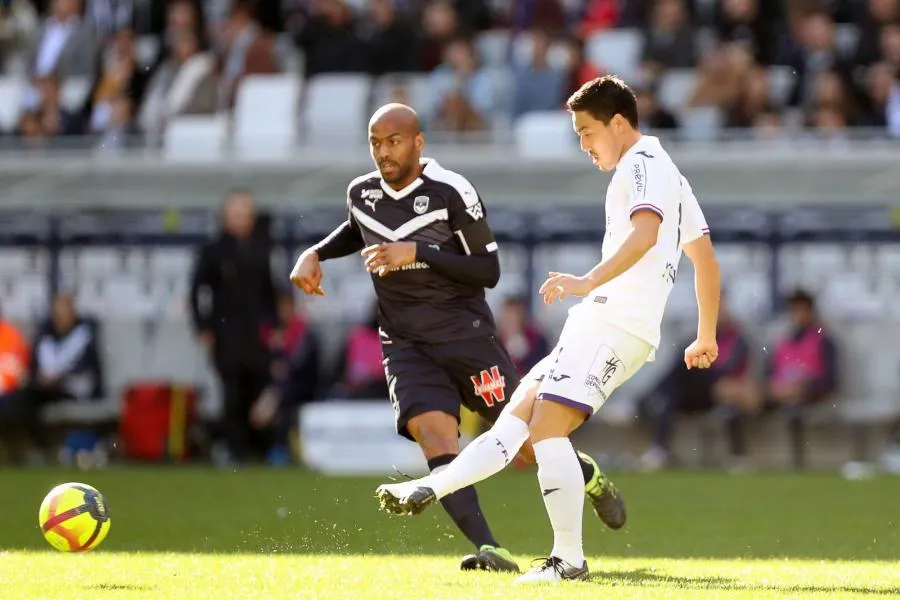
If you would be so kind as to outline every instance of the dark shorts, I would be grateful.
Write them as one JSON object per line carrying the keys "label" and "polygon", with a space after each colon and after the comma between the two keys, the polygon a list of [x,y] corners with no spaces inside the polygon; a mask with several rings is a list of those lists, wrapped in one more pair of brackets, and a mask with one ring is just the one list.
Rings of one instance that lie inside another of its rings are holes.
{"label": "dark shorts", "polygon": [[384,361],[390,397],[395,413],[398,434],[412,440],[406,426],[410,419],[426,412],[437,411],[453,415],[459,422],[461,406],[465,406],[493,424],[499,416],[519,383],[520,379],[507,352],[495,337],[485,336],[441,344],[417,345],[397,347],[383,346]]}

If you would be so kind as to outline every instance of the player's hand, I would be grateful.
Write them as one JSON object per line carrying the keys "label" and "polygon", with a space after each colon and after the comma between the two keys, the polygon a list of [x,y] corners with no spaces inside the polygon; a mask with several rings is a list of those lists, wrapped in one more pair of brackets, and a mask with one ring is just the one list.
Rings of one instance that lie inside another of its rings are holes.
{"label": "player's hand", "polygon": [[715,340],[709,341],[697,339],[685,349],[684,356],[684,360],[687,368],[690,369],[694,368],[705,369],[709,368],[714,363],[718,356],[718,347]]}
{"label": "player's hand", "polygon": [[305,251],[298,259],[290,275],[291,282],[297,287],[309,295],[325,296],[325,293],[321,286],[321,281],[323,276],[318,255],[315,251]]}
{"label": "player's hand", "polygon": [[548,278],[539,289],[539,293],[543,295],[545,303],[550,304],[556,300],[562,300],[569,296],[583,297],[589,293],[593,288],[589,279],[585,276],[578,276],[562,273],[550,272]]}
{"label": "player's hand", "polygon": [[389,272],[413,263],[416,259],[416,242],[394,242],[374,245],[365,248],[362,252],[365,262],[365,268],[370,273],[375,273],[383,277]]}

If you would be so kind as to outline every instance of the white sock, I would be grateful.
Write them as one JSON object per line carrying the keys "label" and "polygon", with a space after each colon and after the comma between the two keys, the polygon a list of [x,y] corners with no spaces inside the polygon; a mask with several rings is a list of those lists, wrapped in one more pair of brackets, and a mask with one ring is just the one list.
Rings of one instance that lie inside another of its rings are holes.
{"label": "white sock", "polygon": [[554,544],[551,555],[557,557],[574,566],[579,567],[584,563],[582,540],[582,523],[584,499],[584,481],[578,458],[569,439],[562,437],[547,439],[535,444],[534,448],[538,466],[538,476],[546,509],[554,532]]}
{"label": "white sock", "polygon": [[483,480],[500,471],[512,461],[529,436],[528,426],[524,421],[510,414],[503,413],[491,429],[468,444],[462,451],[447,467],[433,473],[421,480],[421,485],[431,488],[439,499],[458,490]]}

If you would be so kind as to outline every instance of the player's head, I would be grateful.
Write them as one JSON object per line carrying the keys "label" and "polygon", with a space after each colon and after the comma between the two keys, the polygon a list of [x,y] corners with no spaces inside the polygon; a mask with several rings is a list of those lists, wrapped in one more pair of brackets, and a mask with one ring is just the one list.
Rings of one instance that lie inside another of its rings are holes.
{"label": "player's head", "polygon": [[255,226],[255,205],[252,193],[246,190],[233,190],[229,194],[222,207],[222,221],[223,229],[228,233],[239,238],[249,237],[253,233]]}
{"label": "player's head", "polygon": [[586,83],[568,98],[567,107],[572,114],[573,126],[579,139],[581,149],[590,155],[595,165],[603,171],[608,171],[614,168],[624,153],[636,140],[639,134],[637,102],[633,91],[621,80],[614,76],[603,76]]}
{"label": "player's head", "polygon": [[802,289],[798,289],[788,296],[787,301],[788,314],[795,325],[802,327],[806,326],[815,320],[816,313],[815,300],[813,296],[808,292]]}
{"label": "player's head", "polygon": [[410,107],[404,104],[393,103],[382,106],[374,113],[370,120],[368,129],[371,155],[385,182],[401,190],[418,176],[419,161],[424,144],[417,113]]}

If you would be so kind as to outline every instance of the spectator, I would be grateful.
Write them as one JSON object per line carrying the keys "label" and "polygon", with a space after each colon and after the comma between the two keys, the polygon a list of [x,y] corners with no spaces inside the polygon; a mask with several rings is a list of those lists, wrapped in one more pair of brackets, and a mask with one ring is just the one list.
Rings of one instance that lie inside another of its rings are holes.
{"label": "spectator", "polygon": [[90,130],[94,133],[103,133],[111,124],[114,110],[113,102],[123,95],[131,99],[133,103],[141,103],[148,79],[147,71],[138,67],[135,52],[134,30],[123,29],[116,32],[111,45],[103,57],[99,79],[93,91],[93,108],[90,121]]}
{"label": "spectator", "polygon": [[709,52],[702,57],[697,77],[697,83],[687,102],[688,107],[715,107],[725,110],[735,105],[742,89],[745,78],[752,64],[752,58],[743,46],[733,44],[721,45],[718,51]]}
{"label": "spectator", "polygon": [[485,129],[488,125],[494,103],[494,91],[492,78],[490,73],[478,65],[474,48],[469,40],[460,38],[450,43],[445,50],[443,64],[430,75],[429,90],[431,97],[429,107],[436,112],[435,118],[426,120],[438,124],[438,128],[445,131],[462,132]]}
{"label": "spectator", "polygon": [[369,61],[368,72],[373,75],[382,75],[388,73],[400,73],[418,70],[420,62],[418,43],[415,29],[403,16],[399,14],[391,0],[371,0],[369,4],[369,15],[364,27],[362,37],[367,47],[366,52]]}
{"label": "spectator", "polygon": [[729,107],[726,120],[726,126],[734,128],[746,128],[751,127],[762,113],[771,112],[777,112],[777,108],[771,103],[768,71],[765,67],[754,66],[749,71],[735,103]]}
{"label": "spectator", "polygon": [[513,36],[525,32],[538,30],[559,33],[564,29],[567,19],[566,11],[560,0],[527,0],[507,3],[507,18],[510,31]]}
{"label": "spectator", "polygon": [[27,381],[29,366],[29,353],[27,341],[24,336],[14,324],[3,319],[0,313],[0,440],[8,440],[24,426],[31,431],[38,429],[37,411],[32,411],[20,391]]}
{"label": "spectator", "polygon": [[140,133],[134,121],[134,103],[129,95],[121,93],[109,100],[109,116],[99,140],[99,149],[105,151],[116,151],[129,148],[136,148],[140,146],[139,139]]}
{"label": "spectator", "polygon": [[881,52],[882,58],[894,68],[900,70],[900,22],[887,24],[881,29],[880,40]]}
{"label": "spectator", "polygon": [[280,296],[278,302],[279,330],[269,328],[264,335],[266,344],[275,351],[272,372],[272,383],[253,405],[250,415],[252,425],[258,429],[274,428],[273,444],[267,455],[267,462],[273,466],[282,466],[290,463],[290,434],[296,423],[297,411],[300,406],[314,400],[318,388],[319,362],[319,340],[310,326],[308,316],[302,306],[295,308],[293,296],[289,293]]}
{"label": "spectator", "polygon": [[646,85],[642,86],[634,86],[637,102],[638,113],[641,125],[649,130],[664,131],[670,131],[678,129],[678,123],[674,115],[659,105],[658,99],[652,86]]}
{"label": "spectator", "polygon": [[[727,410],[729,417],[734,410],[738,415],[745,410],[755,410],[758,404],[750,373],[750,347],[739,325],[723,302],[720,310],[717,331],[717,342],[719,346],[719,357],[710,370],[686,369],[680,356],[675,359],[660,381],[648,395],[639,401],[640,412],[653,424],[653,444],[641,459],[644,470],[656,470],[673,463],[670,445],[671,434],[677,415],[703,413],[718,405]],[[743,440],[737,427],[731,427],[732,434],[730,452],[732,461],[742,460],[745,453]]]}
{"label": "spectator", "polygon": [[784,133],[783,119],[781,113],[776,109],[771,107],[756,115],[752,125],[752,132],[754,139],[761,140],[778,140]]}
{"label": "spectator", "polygon": [[78,77],[93,78],[96,67],[97,47],[91,25],[82,21],[80,16],[82,7],[80,0],[53,0],[49,16],[45,18],[35,44],[30,53],[29,60],[31,75],[36,78],[43,78],[55,74],[61,78]]}
{"label": "spectator", "polygon": [[859,124],[866,127],[884,128],[887,124],[888,110],[888,104],[894,83],[894,68],[886,62],[881,62],[871,65],[867,70],[865,76],[865,105],[861,113]]}
{"label": "spectator", "polygon": [[814,99],[807,117],[807,124],[814,127],[819,120],[822,110],[838,114],[845,126],[854,122],[856,117],[856,106],[850,88],[849,82],[845,80],[844,73],[831,69],[816,72],[813,83],[814,88],[813,93]]}
{"label": "spectator", "polygon": [[773,58],[772,53],[775,46],[772,34],[772,28],[774,20],[771,15],[761,15],[760,0],[725,0],[717,5],[718,9],[715,18],[715,28],[719,42],[740,43],[747,44],[758,63],[765,65],[770,64]]}
{"label": "spectator", "polygon": [[801,468],[805,462],[803,431],[803,416],[804,408],[820,403],[830,397],[838,389],[839,377],[836,345],[830,335],[826,333],[816,310],[814,297],[805,291],[799,289],[786,299],[792,329],[776,344],[767,368],[766,381],[766,401],[772,406],[783,410],[787,418],[792,440],[794,467]]}
{"label": "spectator", "polygon": [[197,38],[194,34],[182,33],[173,42],[173,55],[159,67],[149,83],[144,104],[139,115],[139,122],[144,132],[156,138],[161,135],[168,121],[174,117],[184,114],[210,114],[215,111],[217,104],[217,87],[215,75],[215,59],[210,53],[202,51]]}
{"label": "spectator", "polygon": [[848,66],[842,61],[837,52],[835,42],[834,24],[827,13],[819,11],[811,13],[800,19],[798,49],[790,64],[797,74],[789,105],[802,108],[808,108],[815,103],[815,85],[816,75],[823,71],[834,70],[844,73],[850,72]]}
{"label": "spectator", "polygon": [[867,0],[865,14],[858,19],[859,35],[854,63],[859,65],[868,66],[879,61],[882,57],[882,31],[887,24],[900,22],[900,3],[896,0]]}
{"label": "spectator", "polygon": [[312,0],[309,19],[304,22],[295,35],[295,44],[305,55],[305,73],[308,78],[321,73],[348,72],[366,72],[367,58],[363,42],[357,35],[356,26],[351,7],[343,0]]}
{"label": "spectator", "polygon": [[9,72],[12,65],[11,59],[27,52],[32,39],[38,34],[40,23],[37,12],[30,0],[8,0],[0,4],[0,55],[5,72]]}
{"label": "spectator", "polygon": [[460,23],[456,12],[450,2],[446,0],[433,0],[426,4],[422,17],[422,24],[424,36],[420,50],[420,70],[430,72],[440,65],[444,55],[444,48],[451,40],[460,35]]}
{"label": "spectator", "polygon": [[569,71],[566,84],[567,86],[564,96],[567,98],[584,84],[603,74],[599,68],[588,60],[585,55],[584,41],[577,38],[570,38],[566,41],[568,53],[567,65],[569,66]]}
{"label": "spectator", "polygon": [[888,101],[886,109],[886,116],[888,131],[891,136],[895,138],[900,138],[900,68],[896,72],[895,79]]}
{"label": "spectator", "polygon": [[562,105],[565,88],[565,74],[562,70],[552,67],[547,60],[551,46],[551,37],[545,32],[535,30],[532,34],[533,46],[533,53],[529,64],[516,67],[514,73],[514,89],[513,118],[517,118],[522,115],[529,112],[558,110]]}
{"label": "spectator", "polygon": [[106,0],[85,0],[85,19],[92,27],[102,45],[120,30],[131,27],[135,19],[135,0],[128,1]]}
{"label": "spectator", "polygon": [[644,45],[642,53],[643,71],[651,81],[660,75],[667,69],[693,67],[696,62],[694,35],[689,19],[689,15],[684,0],[655,0],[650,26],[645,33]]}
{"label": "spectator", "polygon": [[353,327],[348,334],[337,367],[338,378],[329,395],[334,399],[362,399],[383,398],[388,396],[388,390],[384,367],[379,330],[377,322],[377,307],[374,307],[368,320]]}
{"label": "spectator", "polygon": [[278,69],[274,38],[263,30],[256,21],[252,5],[246,0],[237,0],[233,6],[225,28],[225,46],[222,58],[223,63],[221,71],[221,97],[220,106],[229,109],[233,107],[237,90],[241,80],[248,75],[277,73]]}
{"label": "spectator", "polygon": [[620,23],[620,5],[625,4],[623,16],[635,16],[626,12],[631,6],[640,5],[643,9],[644,2],[619,2],[615,0],[585,0],[583,12],[583,17],[577,29],[577,38],[586,39],[596,32],[610,29],[618,25],[636,27],[646,23],[646,16],[641,14],[632,19]]}
{"label": "spectator", "polygon": [[44,145],[48,140],[53,143],[62,137],[78,135],[84,132],[84,124],[80,114],[68,110],[60,105],[59,80],[54,74],[35,80],[35,88],[38,92],[40,103],[36,109],[26,112],[19,123],[19,134],[40,146]]}
{"label": "spectator", "polygon": [[193,322],[201,343],[209,352],[222,386],[224,406],[221,425],[227,448],[216,446],[214,458],[220,465],[249,459],[254,451],[266,452],[267,439],[250,431],[249,410],[270,381],[270,356],[260,334],[263,324],[276,321],[275,293],[270,268],[270,245],[265,232],[258,229],[255,205],[252,195],[245,191],[234,191],[223,204],[221,230],[215,238],[200,248],[192,277],[190,298]]}
{"label": "spectator", "polygon": [[526,302],[522,297],[514,296],[506,299],[501,310],[498,327],[499,336],[504,346],[509,353],[519,374],[524,375],[543,358],[550,352],[547,339],[537,324],[530,319]]}

